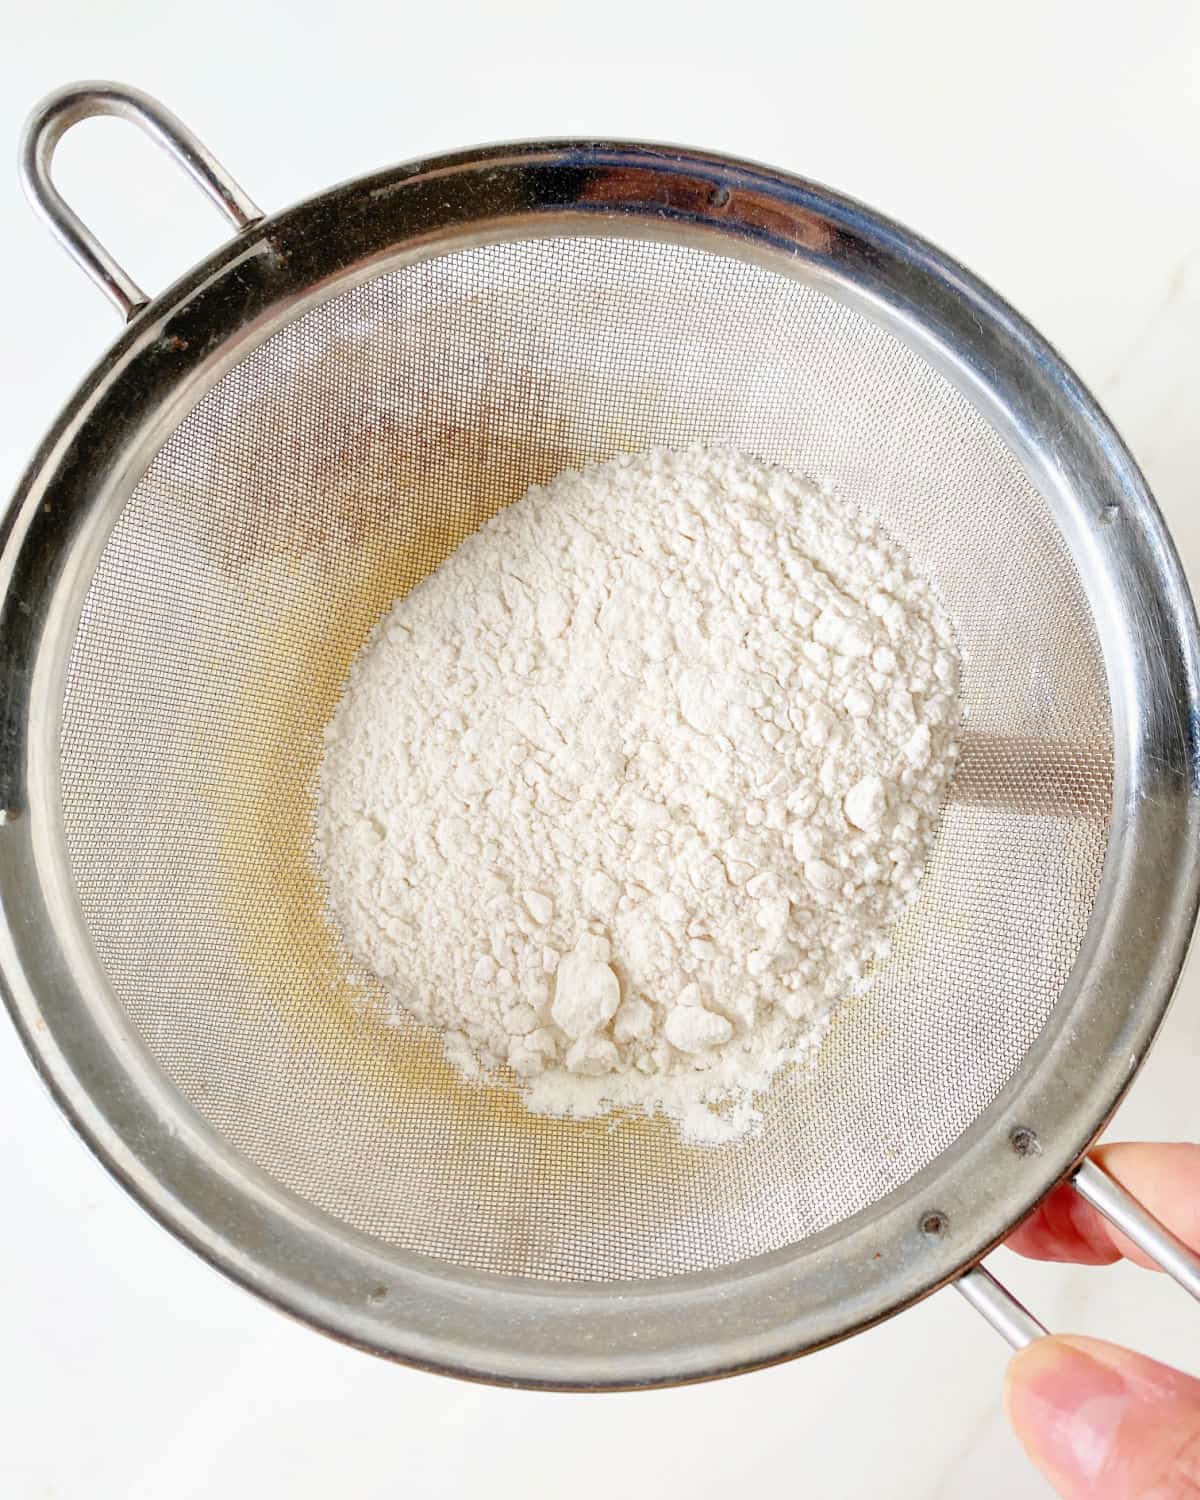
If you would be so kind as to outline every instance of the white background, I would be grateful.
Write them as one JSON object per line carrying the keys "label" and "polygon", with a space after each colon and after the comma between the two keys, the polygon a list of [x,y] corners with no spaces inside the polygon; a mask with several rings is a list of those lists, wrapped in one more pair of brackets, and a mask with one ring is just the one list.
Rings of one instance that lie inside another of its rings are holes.
{"label": "white background", "polygon": [[[832,184],[909,223],[985,276],[1057,344],[1109,409],[1149,475],[1194,578],[1200,574],[1196,349],[1200,349],[1200,10],[1189,4],[935,4],[593,3],[438,4],[132,0],[0,0],[0,141],[15,144],[23,114],[47,89],[74,78],[113,77],[149,88],[188,121],[267,210],[398,159],[492,139],[542,135],[622,135],[696,144],[764,160]],[[18,1500],[189,1500],[200,1496],[375,1500],[380,1496],[712,1498],[735,1493],[995,1499],[1045,1495],[1006,1430],[999,1403],[1004,1347],[953,1293],[944,1293],[878,1330],[811,1359],[733,1381],[671,1392],[583,1398],[487,1390],[387,1366],[292,1324],[217,1277],[141,1214],[83,1152],[42,1092],[6,1023],[0,1025],[0,1288],[0,1495]],[[59,405],[119,329],[113,313],[35,223],[10,173],[0,179],[0,274],[4,280],[0,491],[8,491]],[[210,208],[125,124],[96,120],[74,131],[60,149],[61,185],[139,279],[158,290],[224,234]],[[1002,1252],[997,1267],[1053,1326],[1131,1340],[1159,1356],[1196,1365],[1195,1311],[1176,1290],[1142,1273],[1029,1266]],[[1195,967],[1115,1133],[1199,1137],[1200,968]]]}

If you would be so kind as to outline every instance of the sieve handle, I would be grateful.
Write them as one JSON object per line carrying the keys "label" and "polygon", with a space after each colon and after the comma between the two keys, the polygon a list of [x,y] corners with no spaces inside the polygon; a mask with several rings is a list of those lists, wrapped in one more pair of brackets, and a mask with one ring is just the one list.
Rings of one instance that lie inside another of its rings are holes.
{"label": "sieve handle", "polygon": [[1200,1257],[1168,1229],[1106,1171],[1089,1158],[1085,1158],[1071,1180],[1076,1191],[1126,1237],[1196,1299],[1200,1301]]}
{"label": "sieve handle", "polygon": [[1014,1349],[1020,1349],[1049,1332],[1044,1325],[989,1271],[981,1265],[976,1265],[960,1276],[954,1285],[965,1298]]}
{"label": "sieve handle", "polygon": [[264,214],[183,123],[155,99],[136,88],[108,82],[89,82],[69,85],[50,94],[34,110],[26,124],[20,143],[19,168],[22,184],[32,206],[77,263],[127,319],[131,318],[151,300],[106,250],[57,191],[50,174],[55,148],[66,131],[82,120],[97,115],[113,115],[133,121],[179,163],[239,230],[259,221]]}
{"label": "sieve handle", "polygon": [[[1200,1257],[1178,1238],[1097,1163],[1086,1157],[1069,1180],[1075,1191],[1196,1299],[1200,1301]],[[983,1265],[976,1265],[959,1277],[954,1286],[1014,1349],[1020,1349],[1048,1331]]]}

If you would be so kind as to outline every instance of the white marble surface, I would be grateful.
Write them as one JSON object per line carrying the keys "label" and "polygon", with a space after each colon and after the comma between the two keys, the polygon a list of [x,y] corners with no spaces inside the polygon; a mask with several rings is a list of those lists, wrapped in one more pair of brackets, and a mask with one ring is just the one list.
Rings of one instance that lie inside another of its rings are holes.
{"label": "white marble surface", "polygon": [[[1195,353],[1200,347],[1200,168],[1195,103],[1200,94],[1200,13],[1189,4],[1008,5],[983,9],[958,4],[844,4],[833,19],[802,5],[628,3],[573,9],[535,0],[422,7],[215,0],[190,8],[154,0],[48,0],[40,6],[0,7],[0,143],[14,140],[25,109],[47,88],[74,77],[117,76],[150,88],[190,121],[269,208],[394,159],[484,139],[540,134],[609,133],[695,142],[781,164],[834,184],[909,222],[987,277],[1056,342],[1108,407],[1147,470],[1194,578],[1200,576]],[[715,1497],[733,1492],[994,1500],[1045,1495],[1006,1430],[999,1405],[1003,1347],[952,1292],[856,1340],[804,1362],[697,1389],[585,1399],[493,1391],[390,1367],[298,1328],[213,1274],[142,1215],[88,1158],[44,1096],[7,1025],[0,1025],[0,1129],[4,1142],[0,1282],[6,1289],[0,1384],[0,1493],[15,1500],[160,1500],[425,1496]],[[11,178],[0,184],[6,343],[0,369],[0,489],[7,490],[63,398],[117,330],[110,311],[33,223]],[[80,130],[62,147],[63,182],[152,288],[198,256],[220,233],[211,214],[131,132],[105,121]],[[1195,1313],[1172,1288],[1133,1270],[1094,1272],[1024,1265],[1001,1253],[1002,1272],[1053,1325],[1132,1341],[1160,1356],[1196,1365]],[[1194,1081],[1200,1034],[1200,969],[1192,968],[1159,1046],[1114,1129],[1154,1137],[1200,1136]]]}

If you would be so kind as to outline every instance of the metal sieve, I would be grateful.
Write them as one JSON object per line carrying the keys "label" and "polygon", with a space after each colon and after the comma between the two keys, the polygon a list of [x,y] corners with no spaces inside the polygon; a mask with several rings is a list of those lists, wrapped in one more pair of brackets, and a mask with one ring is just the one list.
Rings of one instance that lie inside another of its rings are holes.
{"label": "metal sieve", "polygon": [[[0,651],[7,686],[0,739],[0,966],[15,1022],[43,1078],[98,1157],[159,1220],[237,1281],[328,1332],[379,1353],[462,1375],[547,1387],[625,1387],[688,1381],[758,1366],[843,1338],[953,1280],[1015,1341],[1038,1329],[977,1261],[1066,1175],[1197,1291],[1200,1267],[1083,1156],[1143,1060],[1176,983],[1197,909],[1200,806],[1196,620],[1177,556],[1140,474],[1101,411],[1049,347],[986,287],[910,233],[826,189],[749,164],[672,148],[581,141],[500,146],[398,166],[266,219],[179,122],[143,93],[100,83],[60,91],[29,122],[22,169],[34,205],[130,321],[43,442],[3,522]],[[352,655],[379,614],[497,509],[564,468],[648,445],[724,442],[808,474],[877,515],[934,583],[961,636],[966,719],[961,761],[919,900],[870,992],[843,1007],[815,1065],[777,1080],[758,1136],[717,1149],[686,1147],[663,1120],[556,1121],[528,1116],[511,1087],[466,1084],[424,1030],[385,1025],[375,995],[350,983],[326,920],[309,850],[320,737]],[[51,186],[50,155],[65,128],[96,112],[132,117],[176,156],[238,227],[235,238],[151,302],[93,239]]]}

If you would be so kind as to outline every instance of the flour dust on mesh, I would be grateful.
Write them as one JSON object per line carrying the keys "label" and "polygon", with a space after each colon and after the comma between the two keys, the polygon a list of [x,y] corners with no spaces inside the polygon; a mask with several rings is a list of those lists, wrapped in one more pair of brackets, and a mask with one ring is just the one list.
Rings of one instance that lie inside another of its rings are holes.
{"label": "flour dust on mesh", "polygon": [[878,524],[815,486],[731,449],[651,450],[560,475],[496,516],[390,610],[359,653],[325,737],[315,841],[334,921],[355,962],[381,982],[394,1008],[442,1030],[449,1058],[474,1077],[511,1068],[534,1112],[584,1116],[622,1107],[671,1115],[691,1140],[728,1139],[758,1120],[753,1098],[779,1066],[811,1052],[834,1002],[860,989],[889,951],[889,933],[915,894],[956,753],[958,663],[949,621],[903,551]]}

